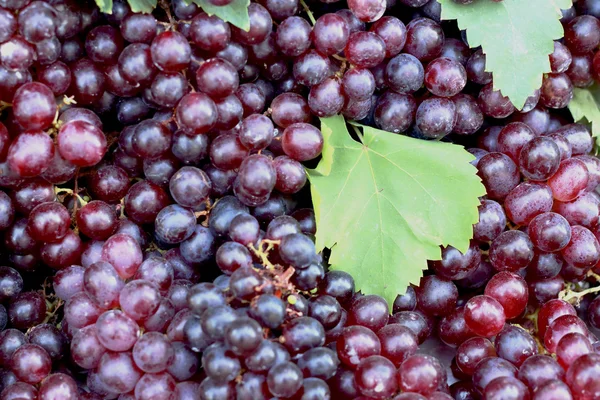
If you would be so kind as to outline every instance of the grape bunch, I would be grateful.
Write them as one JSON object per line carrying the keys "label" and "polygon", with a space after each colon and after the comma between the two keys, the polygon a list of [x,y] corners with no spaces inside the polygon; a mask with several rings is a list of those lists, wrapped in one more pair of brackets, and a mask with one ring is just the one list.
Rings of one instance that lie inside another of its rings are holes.
{"label": "grape bunch", "polygon": [[[552,70],[520,111],[494,86],[482,49],[470,49],[467,36],[451,21],[440,22],[440,4],[433,0],[360,0],[336,1],[260,0],[249,4],[249,30],[243,30],[183,0],[161,1],[152,14],[134,13],[125,1],[114,0],[111,14],[102,14],[93,2],[69,0],[0,0],[0,255],[0,400],[250,400],[273,399],[311,400],[344,399],[375,400],[600,400],[600,194],[600,165],[589,130],[565,112],[575,87],[584,88],[600,81],[600,7],[596,0],[579,0],[563,13],[564,39],[557,41],[549,59]],[[430,262],[420,282],[388,304],[383,298],[356,290],[362,286],[344,271],[329,269],[329,253],[315,250],[316,223],[305,171],[318,163],[325,144],[317,119],[340,114],[349,120],[418,139],[449,141],[466,146],[485,188],[469,248],[464,254],[452,247],[442,248],[442,260]],[[228,0],[210,0],[212,6],[226,7]]]}

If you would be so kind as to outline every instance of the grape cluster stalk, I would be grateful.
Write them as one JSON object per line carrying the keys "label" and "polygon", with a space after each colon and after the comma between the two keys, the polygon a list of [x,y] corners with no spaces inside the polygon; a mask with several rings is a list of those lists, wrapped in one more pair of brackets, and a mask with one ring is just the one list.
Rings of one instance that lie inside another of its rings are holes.
{"label": "grape cluster stalk", "polygon": [[[588,127],[573,121],[566,109],[574,90],[600,82],[600,2],[580,0],[562,14],[565,37],[555,43],[548,74],[520,111],[495,88],[482,49],[470,49],[467,36],[451,21],[440,22],[440,4],[433,0],[259,0],[248,5],[249,30],[243,30],[183,0],[161,1],[152,14],[135,13],[124,0],[114,0],[111,14],[102,14],[93,2],[74,0],[0,0],[0,400],[344,400],[600,400],[600,165]],[[486,190],[468,250],[464,254],[452,247],[441,248],[442,260],[430,262],[419,284],[410,286],[389,305],[381,296],[360,292],[361,283],[344,271],[329,268],[328,251],[318,252],[313,241],[317,230],[305,170],[318,164],[325,143],[317,119],[340,114],[352,121],[422,140],[450,141],[467,147]],[[212,6],[227,7],[231,0],[208,0]],[[454,0],[467,8],[474,0]]]}

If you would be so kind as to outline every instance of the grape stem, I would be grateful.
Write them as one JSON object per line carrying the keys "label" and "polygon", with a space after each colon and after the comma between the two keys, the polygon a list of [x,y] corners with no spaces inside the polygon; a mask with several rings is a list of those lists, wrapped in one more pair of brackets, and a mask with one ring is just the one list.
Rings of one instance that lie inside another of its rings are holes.
{"label": "grape stem", "polygon": [[[564,290],[559,293],[559,298],[567,302],[572,302],[570,303],[578,304],[582,298],[588,294],[596,293],[600,292],[600,286],[595,286],[597,287],[592,287],[579,292],[576,292],[568,288]],[[576,300],[573,303],[572,300]]]}
{"label": "grape stem", "polygon": [[268,257],[269,252],[277,245],[281,242],[279,240],[275,240],[263,239],[258,245],[257,249],[252,242],[248,246],[256,256],[260,259],[263,266],[270,270],[274,270],[275,266],[271,263]]}
{"label": "grape stem", "polygon": [[313,26],[315,25],[316,21],[312,12],[309,7],[306,3],[305,0],[300,0],[300,3],[302,6]]}

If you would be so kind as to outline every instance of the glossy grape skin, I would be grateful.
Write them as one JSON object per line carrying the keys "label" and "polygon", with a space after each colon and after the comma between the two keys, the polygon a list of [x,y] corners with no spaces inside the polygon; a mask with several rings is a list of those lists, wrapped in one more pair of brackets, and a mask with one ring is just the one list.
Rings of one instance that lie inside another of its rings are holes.
{"label": "glossy grape skin", "polygon": [[575,200],[580,195],[584,192],[588,184],[589,178],[589,173],[585,164],[580,160],[572,158],[564,161],[562,161],[556,173],[548,180],[548,184],[552,190],[555,199],[563,202]]}
{"label": "glossy grape skin", "polygon": [[296,93],[284,93],[277,96],[272,102],[270,107],[272,110],[271,118],[275,124],[282,128],[286,128],[295,123],[306,122],[310,122],[310,112],[307,101],[300,95]]}
{"label": "glossy grape skin", "polygon": [[345,100],[342,83],[340,79],[336,77],[325,78],[324,81],[311,87],[308,99],[308,104],[310,109],[313,114],[321,118],[333,116],[337,114],[343,109]]}
{"label": "glossy grape skin", "polygon": [[249,4],[248,11],[250,25],[248,31],[235,27],[232,28],[233,38],[243,44],[247,45],[251,45],[263,42],[272,31],[272,19],[267,9],[257,3]]}
{"label": "glossy grape skin", "polygon": [[290,362],[284,362],[273,367],[269,372],[267,376],[267,384],[271,393],[277,396],[288,397],[292,396],[299,390],[302,385],[302,373],[296,365]]}
{"label": "glossy grape skin", "polygon": [[374,32],[356,32],[351,34],[345,48],[345,54],[349,61],[356,66],[363,68],[372,68],[382,62],[385,57],[385,42],[378,36]]}
{"label": "glossy grape skin", "polygon": [[459,63],[448,58],[440,57],[429,63],[425,71],[425,77],[424,81],[427,88],[434,95],[442,97],[451,97],[461,92],[467,81],[467,75],[463,66]]}
{"label": "glossy grape skin", "polygon": [[533,139],[522,147],[519,157],[520,172],[529,179],[537,181],[542,181],[551,177],[559,168],[561,157],[559,148],[555,142],[545,137],[538,137]]}
{"label": "glossy grape skin", "polygon": [[24,344],[15,351],[11,358],[11,369],[19,379],[27,383],[34,384],[41,382],[50,372],[51,366],[51,360],[47,352],[40,346],[33,344]]}
{"label": "glossy grape skin", "polygon": [[501,398],[501,396],[516,396],[513,398],[527,398],[529,391],[527,387],[520,381],[514,377],[500,377],[491,381],[486,387],[484,391],[484,396],[487,398]]}
{"label": "glossy grape skin", "polygon": [[374,118],[376,127],[390,132],[399,133],[406,131],[413,123],[417,107],[416,102],[412,95],[396,93],[392,91],[387,91],[379,98],[375,108]]}
{"label": "glossy grape skin", "polygon": [[472,297],[465,305],[465,320],[469,328],[476,334],[486,337],[490,337],[495,335],[501,331],[504,325],[506,317],[502,305],[496,300],[490,296],[484,295]]}
{"label": "glossy grape skin", "polygon": [[357,18],[364,22],[374,22],[380,19],[384,13],[386,9],[386,0],[374,0],[364,1],[350,0],[348,3],[348,7],[353,13]]}
{"label": "glossy grape skin", "polygon": [[553,203],[552,194],[549,186],[544,184],[527,182],[523,182],[516,187],[506,196],[504,205],[508,218],[514,223],[518,225],[527,225],[535,217],[540,214],[551,211]]}
{"label": "glossy grape skin", "polygon": [[466,340],[457,348],[456,359],[457,365],[462,372],[470,376],[475,373],[477,364],[482,360],[488,357],[493,357],[497,355],[493,344],[488,339],[479,337],[475,337]]}
{"label": "glossy grape skin", "polygon": [[20,177],[31,177],[39,175],[45,171],[49,166],[55,154],[55,147],[50,137],[45,132],[38,131],[20,133],[13,141],[8,149],[7,162],[11,169]]}
{"label": "glossy grape skin", "polygon": [[355,378],[357,386],[361,394],[376,399],[383,399],[388,397],[396,392],[398,387],[398,383],[394,377],[396,370],[394,365],[385,357],[374,355],[363,360],[358,366],[355,373]]}
{"label": "glossy grape skin", "polygon": [[445,98],[433,97],[422,102],[417,109],[415,120],[416,126],[425,137],[436,139],[442,138],[451,132],[456,121],[456,107],[453,101]]}
{"label": "glossy grape skin", "polygon": [[48,128],[51,124],[54,118],[57,108],[52,91],[44,84],[37,82],[31,82],[23,85],[16,91],[13,100],[13,114],[18,124],[27,130],[43,130]]}
{"label": "glossy grape skin", "polygon": [[315,48],[321,53],[325,55],[330,55],[338,53],[344,49],[350,33],[348,26],[343,18],[336,14],[330,13],[320,16],[314,25],[311,35]]}
{"label": "glossy grape skin", "polygon": [[351,368],[356,368],[362,360],[370,356],[380,354],[381,350],[381,344],[378,338],[373,331],[365,327],[359,326],[351,326],[344,329],[340,337],[336,343],[337,352],[341,362]]}
{"label": "glossy grape skin", "polygon": [[560,109],[566,107],[573,96],[573,85],[568,76],[564,73],[558,74],[549,74],[544,78],[541,89],[540,103],[545,106],[552,109]]}
{"label": "glossy grape skin", "polygon": [[499,235],[502,233],[506,225],[506,216],[503,209],[500,204],[492,200],[483,200],[479,208],[479,222],[474,225],[474,239],[481,242],[486,242],[494,240]]}
{"label": "glossy grape skin", "polygon": [[106,25],[102,25],[94,28],[87,34],[85,44],[86,51],[91,60],[97,63],[104,63],[111,64],[116,63],[119,56],[124,47],[124,40],[119,31],[115,28]]}
{"label": "glossy grape skin", "polygon": [[518,169],[514,162],[507,156],[501,153],[493,152],[482,157],[478,165],[478,174],[482,179],[483,183],[486,187],[488,197],[494,200],[503,200],[513,188],[515,188],[519,182],[519,174]]}
{"label": "glossy grape skin", "polygon": [[385,80],[387,85],[396,92],[401,93],[412,93],[418,90],[422,87],[424,80],[424,68],[420,61],[415,57],[409,54],[400,54],[390,59],[385,68]]}
{"label": "glossy grape skin", "polygon": [[528,289],[525,280],[515,273],[504,271],[495,275],[487,284],[485,290],[485,294],[497,300],[502,306],[507,319],[512,319],[517,317],[523,313],[527,304],[528,298]]}
{"label": "glossy grape skin", "polygon": [[463,93],[459,93],[451,98],[454,103],[456,108],[456,119],[453,128],[453,132],[462,135],[470,135],[475,133],[480,129],[483,124],[484,116],[475,99],[471,96]]}
{"label": "glossy grape skin", "polygon": [[560,251],[566,262],[577,268],[590,268],[600,261],[600,245],[597,239],[591,231],[584,227],[580,226],[571,226],[571,239],[568,245]]}
{"label": "glossy grape skin", "polygon": [[142,373],[135,365],[131,356],[126,352],[116,353],[108,352],[103,355],[98,366],[98,375],[102,382],[118,393],[126,393],[132,391],[141,377]]}
{"label": "glossy grape skin", "polygon": [[594,16],[583,15],[575,18],[568,23],[565,29],[565,42],[571,51],[577,54],[582,54],[591,51],[597,47],[600,42],[600,21]]}
{"label": "glossy grape skin", "polygon": [[161,71],[170,72],[177,72],[185,68],[189,64],[191,56],[191,48],[186,38],[181,33],[172,31],[161,33],[154,38],[150,47],[151,56],[154,63]]}
{"label": "glossy grape skin", "polygon": [[401,390],[407,392],[416,392],[427,396],[437,389],[439,385],[443,384],[445,377],[442,366],[436,358],[428,355],[420,354],[416,354],[406,359],[398,369],[398,383]]}
{"label": "glossy grape skin", "polygon": [[282,146],[284,150],[289,157],[298,161],[304,161],[312,159],[316,157],[321,153],[323,145],[323,138],[321,132],[313,126],[305,123],[298,123],[288,126],[284,131],[282,137]]}
{"label": "glossy grape skin", "polygon": [[576,123],[565,125],[553,132],[562,135],[568,141],[571,146],[573,156],[574,155],[583,155],[587,154],[592,150],[593,144],[588,128],[581,124]]}
{"label": "glossy grape skin", "polygon": [[105,79],[104,75],[98,67],[90,59],[83,58],[71,65],[72,79],[71,86],[69,90],[70,93],[75,96],[75,100],[82,105],[89,105],[99,100],[104,93],[105,87]]}
{"label": "glossy grape skin", "polygon": [[384,40],[386,47],[386,58],[394,57],[402,51],[406,42],[407,34],[407,29],[403,22],[397,18],[392,16],[384,16],[377,21],[370,27],[370,31],[374,32]]}
{"label": "glossy grape skin", "polygon": [[478,98],[478,103],[484,114],[493,118],[505,118],[511,115],[515,111],[514,107],[508,98],[504,96],[499,90],[494,90],[493,85],[490,83],[483,87],[480,92]]}
{"label": "glossy grape skin", "polygon": [[212,142],[209,149],[209,154],[212,164],[219,169],[228,170],[237,169],[248,155],[249,151],[243,145],[238,136],[231,134],[224,134],[219,136],[214,140]]}
{"label": "glossy grape skin", "polygon": [[575,396],[586,396],[588,395],[592,397],[600,395],[600,388],[597,381],[592,377],[596,376],[600,367],[600,356],[596,353],[591,353],[581,357],[568,368],[565,380]]}
{"label": "glossy grape skin", "polygon": [[479,363],[473,376],[473,384],[481,392],[485,389],[490,382],[499,377],[515,377],[517,374],[517,369],[509,362],[498,357],[489,357],[484,359]]}
{"label": "glossy grape skin", "polygon": [[407,26],[407,39],[403,50],[407,53],[413,55],[421,61],[430,61],[437,57],[441,52],[444,39],[444,34],[439,24],[432,20],[427,18],[418,18],[411,21]]}
{"label": "glossy grape skin", "polygon": [[532,242],[526,234],[520,231],[505,231],[493,241],[490,250],[490,261],[495,268],[501,271],[506,270],[514,272],[527,266],[532,259],[534,254]]}

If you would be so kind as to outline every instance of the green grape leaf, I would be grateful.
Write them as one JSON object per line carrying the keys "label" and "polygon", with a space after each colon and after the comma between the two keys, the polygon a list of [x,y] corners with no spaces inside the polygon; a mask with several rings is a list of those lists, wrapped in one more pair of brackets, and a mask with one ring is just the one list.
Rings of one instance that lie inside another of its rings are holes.
{"label": "green grape leaf", "polygon": [[193,0],[191,1],[199,6],[209,15],[215,15],[225,21],[243,30],[248,31],[250,27],[248,12],[248,7],[250,4],[250,0],[234,0],[229,4],[225,6],[215,6],[211,4],[206,0]]}
{"label": "green grape leaf", "polygon": [[95,1],[101,12],[111,14],[112,12],[113,1],[111,0],[95,0]]}
{"label": "green grape leaf", "polygon": [[586,88],[574,88],[574,95],[568,106],[575,122],[586,122],[592,125],[591,126],[592,136],[596,137],[596,141],[599,145],[600,137],[600,85],[595,83],[593,86]]}
{"label": "green grape leaf", "polygon": [[464,252],[468,249],[473,226],[478,220],[479,196],[485,195],[485,189],[470,162],[474,157],[461,146],[440,142],[419,140],[364,126],[358,143],[349,135],[345,121],[341,116],[321,119],[321,128],[324,138],[322,158],[314,170],[308,170],[317,226],[316,245],[319,251],[326,247],[332,249],[329,261],[332,269],[344,270],[354,277],[357,288],[364,293],[381,295],[391,307],[397,294],[404,292],[410,283],[418,283],[428,260],[440,260],[441,254],[440,245],[451,245]]}
{"label": "green grape leaf", "polygon": [[437,0],[442,6],[442,20],[457,20],[459,28],[466,31],[468,43],[473,48],[480,46],[486,55],[486,70],[493,73],[494,88],[509,98],[518,109],[522,108],[526,100],[537,89],[541,87],[543,74],[551,71],[548,55],[554,51],[553,41],[562,37],[564,33],[562,25],[559,20],[562,15],[560,10],[572,7],[572,0],[505,0],[498,2],[487,0],[480,0],[468,5],[460,5],[451,0]]}
{"label": "green grape leaf", "polygon": [[138,13],[152,13],[152,11],[156,8],[157,4],[157,0],[128,0],[128,4],[129,4],[132,11]]}

